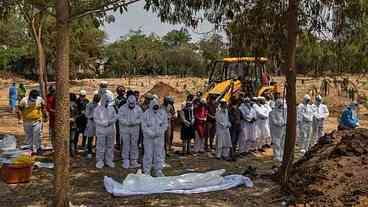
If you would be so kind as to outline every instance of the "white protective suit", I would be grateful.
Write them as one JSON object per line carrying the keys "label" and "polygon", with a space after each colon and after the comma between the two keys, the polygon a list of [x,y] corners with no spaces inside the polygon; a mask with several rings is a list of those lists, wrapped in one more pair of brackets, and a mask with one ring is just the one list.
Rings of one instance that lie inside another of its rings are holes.
{"label": "white protective suit", "polygon": [[217,147],[216,153],[216,157],[220,159],[223,158],[221,157],[227,158],[229,157],[229,153],[232,146],[232,143],[229,128],[230,130],[231,124],[229,119],[228,110],[225,108],[218,107],[216,114],[216,149]]}
{"label": "white protective suit", "polygon": [[168,126],[168,121],[167,114],[165,110],[160,108],[155,111],[154,107],[159,107],[158,99],[153,99],[150,103],[149,109],[144,112],[142,119],[142,129],[144,140],[143,139],[144,147],[143,170],[145,174],[149,175],[151,174],[152,164],[156,176],[162,176],[162,170],[164,166],[165,158],[165,152],[164,148],[165,138],[165,132]]}
{"label": "white protective suit", "polygon": [[273,149],[273,153],[274,159],[281,162],[283,157],[283,152],[285,140],[286,131],[287,115],[287,108],[285,107],[282,99],[278,99],[275,104],[275,105],[274,109],[270,112],[269,118],[271,135],[272,137]]}
{"label": "white protective suit", "polygon": [[94,113],[95,108],[99,105],[98,104],[93,102],[91,102],[87,104],[86,108],[86,112],[85,114],[88,120],[87,125],[85,132],[84,132],[86,137],[92,137],[96,136],[96,127],[95,123],[93,119]]}
{"label": "white protective suit", "polygon": [[250,103],[242,103],[239,108],[241,112],[242,116],[242,125],[241,125],[243,133],[242,132],[240,137],[239,144],[239,152],[242,153],[247,153],[252,150],[256,149],[256,127],[255,123],[256,119],[256,112],[252,105],[254,104]]}
{"label": "white protective suit", "polygon": [[301,145],[301,149],[302,153],[304,153],[308,151],[312,145],[311,141],[312,139],[313,131],[312,126],[314,114],[314,109],[312,105],[307,102],[310,101],[310,98],[307,94],[304,98],[303,103],[299,104],[297,111],[297,118],[299,129],[299,136]]}
{"label": "white protective suit", "polygon": [[313,106],[315,111],[313,122],[313,132],[312,145],[316,144],[316,143],[320,137],[324,136],[324,125],[325,121],[328,117],[329,116],[329,112],[328,107],[324,104],[322,104],[322,97],[318,96],[316,98],[316,102]]}
{"label": "white protective suit", "polygon": [[256,147],[257,149],[261,149],[264,145],[268,144],[269,146],[271,143],[271,137],[269,125],[269,118],[270,108],[264,104],[262,105],[253,104],[256,112],[257,117],[256,124]]}
{"label": "white protective suit", "polygon": [[101,101],[99,105],[95,108],[94,115],[94,119],[96,126],[97,143],[96,150],[96,162],[97,160],[96,167],[101,169],[105,164],[111,167],[115,167],[113,160],[114,143],[115,137],[114,138],[115,132],[115,123],[117,120],[117,115],[113,106],[109,103],[113,100],[105,96]]}
{"label": "white protective suit", "polygon": [[123,149],[122,152],[123,164],[123,168],[130,168],[128,167],[134,168],[139,167],[138,160],[139,153],[138,148],[138,143],[140,127],[141,122],[143,114],[142,110],[136,103],[136,99],[134,95],[129,96],[126,104],[121,107],[118,112],[119,125],[120,133],[120,137]]}

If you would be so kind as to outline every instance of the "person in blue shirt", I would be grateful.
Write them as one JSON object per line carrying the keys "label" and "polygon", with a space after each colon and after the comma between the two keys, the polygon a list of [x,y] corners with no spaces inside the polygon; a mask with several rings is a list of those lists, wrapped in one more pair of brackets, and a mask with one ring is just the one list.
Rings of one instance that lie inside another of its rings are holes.
{"label": "person in blue shirt", "polygon": [[350,129],[354,129],[358,127],[359,127],[359,121],[357,113],[358,105],[358,103],[354,101],[349,106],[344,109],[342,113],[340,118],[339,125],[338,129],[341,130]]}
{"label": "person in blue shirt", "polygon": [[17,102],[17,89],[16,84],[14,81],[11,86],[9,88],[9,106],[11,113],[15,113],[16,106]]}

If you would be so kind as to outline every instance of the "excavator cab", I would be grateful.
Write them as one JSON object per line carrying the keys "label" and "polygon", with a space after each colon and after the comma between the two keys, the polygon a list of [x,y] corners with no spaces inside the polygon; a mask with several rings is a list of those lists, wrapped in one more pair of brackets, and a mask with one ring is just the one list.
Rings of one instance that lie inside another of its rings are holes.
{"label": "excavator cab", "polygon": [[269,91],[279,90],[279,86],[275,83],[271,83],[271,79],[267,70],[266,65],[269,59],[262,57],[258,58],[252,57],[230,57],[229,58],[225,58],[213,62],[208,66],[209,72],[209,77],[207,89],[205,94],[224,94],[225,99],[228,100],[233,94],[241,91],[250,96],[260,96]]}

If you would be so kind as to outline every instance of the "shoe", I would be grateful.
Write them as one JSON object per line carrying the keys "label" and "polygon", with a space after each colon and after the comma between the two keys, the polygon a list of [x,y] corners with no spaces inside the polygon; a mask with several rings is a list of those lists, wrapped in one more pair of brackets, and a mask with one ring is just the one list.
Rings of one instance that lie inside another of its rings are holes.
{"label": "shoe", "polygon": [[129,169],[130,165],[129,160],[124,160],[123,163],[122,167],[125,169]]}
{"label": "shoe", "polygon": [[155,172],[155,176],[158,177],[164,177],[165,176],[162,171],[163,170],[159,170]]}
{"label": "shoe", "polygon": [[87,156],[87,159],[92,159],[92,154],[87,154],[86,158]]}
{"label": "shoe", "polygon": [[137,163],[139,162],[134,161],[130,163],[133,163],[128,167],[132,169],[139,168],[141,167],[141,164]]}
{"label": "shoe", "polygon": [[306,152],[306,150],[303,149],[299,151],[302,153],[303,154],[307,153]]}
{"label": "shoe", "polygon": [[107,166],[111,168],[115,168],[115,163],[111,162],[109,162],[105,164],[107,165]]}
{"label": "shoe", "polygon": [[100,161],[96,163],[96,168],[101,169],[104,167],[104,162]]}

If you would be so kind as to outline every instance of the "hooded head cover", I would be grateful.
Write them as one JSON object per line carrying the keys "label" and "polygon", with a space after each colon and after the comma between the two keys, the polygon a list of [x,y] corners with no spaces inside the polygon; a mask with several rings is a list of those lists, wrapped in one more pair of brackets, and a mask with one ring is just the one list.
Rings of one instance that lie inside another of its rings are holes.
{"label": "hooded head cover", "polygon": [[159,100],[159,96],[155,94],[151,97],[153,97],[153,99]]}
{"label": "hooded head cover", "polygon": [[310,102],[311,99],[309,95],[307,94],[306,94],[303,99],[303,103],[306,104],[309,102]]}
{"label": "hooded head cover", "polygon": [[130,96],[129,96],[127,101],[128,103],[129,108],[134,108],[136,104],[136,97],[132,95]]}
{"label": "hooded head cover", "polygon": [[316,95],[315,101],[316,99],[316,103],[322,103],[322,98],[319,94],[317,97]]}
{"label": "hooded head cover", "polygon": [[159,108],[159,103],[157,99],[153,99],[150,103],[150,108],[149,106],[150,110],[156,111],[155,112],[159,110],[160,106]]}
{"label": "hooded head cover", "polygon": [[102,96],[101,100],[101,104],[107,107],[112,101],[112,97],[109,95],[106,94]]}

